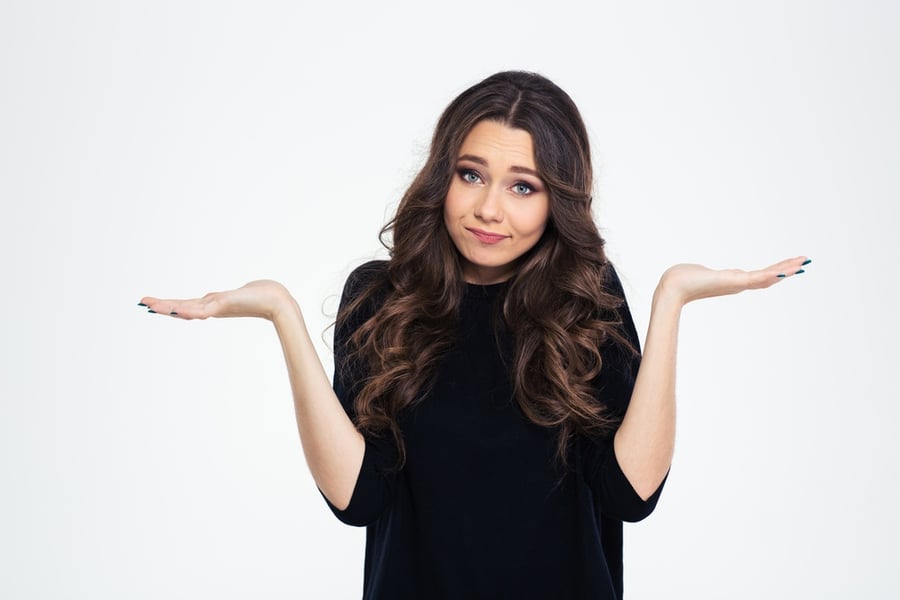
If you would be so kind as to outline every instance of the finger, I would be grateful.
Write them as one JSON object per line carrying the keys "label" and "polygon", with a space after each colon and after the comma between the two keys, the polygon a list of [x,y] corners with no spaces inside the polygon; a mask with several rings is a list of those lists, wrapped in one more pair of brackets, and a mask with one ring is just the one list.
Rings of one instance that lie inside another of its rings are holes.
{"label": "finger", "polygon": [[807,256],[798,256],[781,261],[761,270],[750,272],[751,278],[754,283],[754,287],[768,287],[785,279],[805,272],[804,267],[812,262]]}
{"label": "finger", "polygon": [[181,300],[161,299],[153,297],[144,297],[138,304],[139,307],[147,308],[147,312],[153,314],[161,314],[174,317],[191,318],[186,316],[188,311],[183,312],[179,312],[179,305],[189,306],[190,301]]}
{"label": "finger", "polygon": [[805,271],[804,267],[812,262],[807,256],[799,256],[782,261],[772,267],[777,267],[778,273],[775,275],[781,279],[804,273]]}

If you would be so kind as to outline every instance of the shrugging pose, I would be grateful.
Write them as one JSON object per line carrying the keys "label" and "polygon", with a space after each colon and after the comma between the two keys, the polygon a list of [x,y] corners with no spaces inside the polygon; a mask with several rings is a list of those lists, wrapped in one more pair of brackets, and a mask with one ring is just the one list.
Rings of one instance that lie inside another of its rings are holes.
{"label": "shrugging pose", "polygon": [[642,520],[654,509],[671,463],[674,442],[676,339],[681,308],[690,301],[770,286],[803,270],[806,257],[792,258],[758,271],[713,270],[697,265],[677,264],[664,272],[655,291],[643,356],[619,278],[608,260],[591,212],[592,170],[587,132],[570,96],[544,77],[524,72],[502,72],[483,80],[454,99],[439,119],[426,162],[381,234],[389,239],[390,259],[360,265],[346,281],[335,328],[335,374],[330,383],[316,354],[298,305],[282,284],[256,280],[237,289],[184,300],[142,298],[149,311],[178,318],[255,317],[271,320],[282,344],[293,393],[298,428],[308,466],[331,511],[345,523],[367,527],[363,597],[367,599],[622,598],[621,522]]}

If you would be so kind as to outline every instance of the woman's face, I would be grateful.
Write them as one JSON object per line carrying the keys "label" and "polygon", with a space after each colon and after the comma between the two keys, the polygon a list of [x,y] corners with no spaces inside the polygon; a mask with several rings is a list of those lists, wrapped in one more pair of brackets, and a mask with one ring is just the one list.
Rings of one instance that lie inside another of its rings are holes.
{"label": "woman's face", "polygon": [[463,277],[469,283],[487,284],[501,282],[511,277],[516,267],[516,261],[539,241],[545,229],[549,213],[549,198],[543,183],[537,176],[531,137],[525,130],[511,128],[495,121],[481,121],[466,135],[457,158],[457,171],[451,183],[444,205],[445,225],[462,259]]}

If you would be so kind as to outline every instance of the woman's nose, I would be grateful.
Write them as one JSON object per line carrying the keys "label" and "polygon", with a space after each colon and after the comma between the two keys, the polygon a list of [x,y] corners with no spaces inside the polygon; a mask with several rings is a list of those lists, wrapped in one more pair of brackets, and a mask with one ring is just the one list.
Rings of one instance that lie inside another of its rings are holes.
{"label": "woman's nose", "polygon": [[485,187],[475,207],[475,216],[485,221],[496,222],[501,222],[503,219],[502,202],[501,197],[502,191],[491,185]]}

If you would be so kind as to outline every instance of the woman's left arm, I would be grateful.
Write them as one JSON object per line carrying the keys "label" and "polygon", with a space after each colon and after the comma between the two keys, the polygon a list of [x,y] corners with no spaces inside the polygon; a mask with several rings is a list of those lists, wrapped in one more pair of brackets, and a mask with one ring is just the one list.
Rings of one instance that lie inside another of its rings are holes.
{"label": "woman's left arm", "polygon": [[682,308],[687,303],[699,299],[738,293],[745,290],[766,288],[786,278],[803,272],[802,267],[810,261],[803,256],[785,260],[764,269],[753,271],[731,270],[714,270],[698,265],[681,264],[669,268],[663,275],[654,293],[650,319],[641,362],[628,408],[614,439],[614,447],[616,458],[623,472],[634,489],[643,500],[652,496],[664,479],[670,467],[674,448],[675,428],[675,371],[678,327]]}

